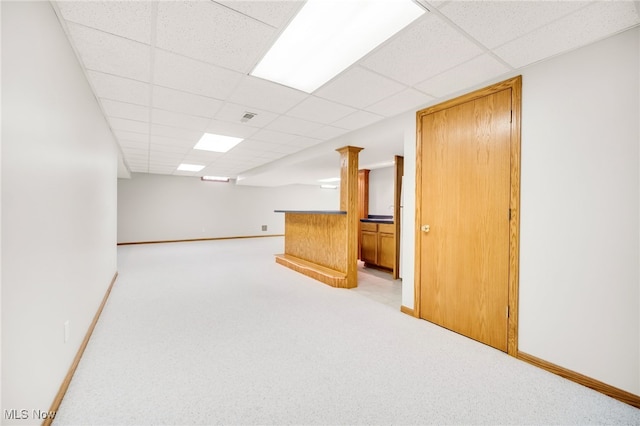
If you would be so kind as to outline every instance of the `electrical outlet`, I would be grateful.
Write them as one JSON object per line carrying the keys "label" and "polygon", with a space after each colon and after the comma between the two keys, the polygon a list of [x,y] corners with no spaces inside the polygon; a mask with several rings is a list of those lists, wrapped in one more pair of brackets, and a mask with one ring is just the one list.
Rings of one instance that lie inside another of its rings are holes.
{"label": "electrical outlet", "polygon": [[267,231],[267,225],[262,225],[261,229],[263,230],[261,231]]}
{"label": "electrical outlet", "polygon": [[70,334],[69,321],[70,320],[68,320],[64,322],[64,343],[67,343],[69,339]]}

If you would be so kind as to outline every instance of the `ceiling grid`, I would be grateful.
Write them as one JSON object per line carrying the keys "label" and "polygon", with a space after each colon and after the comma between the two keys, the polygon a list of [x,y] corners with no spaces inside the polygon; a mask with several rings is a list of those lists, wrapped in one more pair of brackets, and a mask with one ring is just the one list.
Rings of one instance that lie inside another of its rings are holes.
{"label": "ceiling grid", "polygon": [[[305,160],[299,176],[310,178],[315,169],[305,153],[330,144],[331,140],[405,112],[416,110],[483,83],[514,74],[520,68],[604,38],[640,24],[637,2],[561,1],[421,1],[430,11],[310,94],[248,75],[303,5],[303,0],[133,1],[107,1],[65,1],[51,2],[118,142],[124,162],[131,172],[169,174],[190,176],[219,175],[235,178],[274,162],[292,163],[296,155]],[[390,153],[402,154],[402,137],[391,140],[385,131],[357,144],[366,148],[361,156],[371,163],[384,161]],[[192,149],[204,132],[246,138],[226,154],[199,151]],[[176,171],[182,161],[205,166],[200,172]],[[315,176],[328,177],[324,161],[319,160]],[[241,121],[246,112],[256,114],[251,120]],[[295,183],[290,177],[279,182]]]}

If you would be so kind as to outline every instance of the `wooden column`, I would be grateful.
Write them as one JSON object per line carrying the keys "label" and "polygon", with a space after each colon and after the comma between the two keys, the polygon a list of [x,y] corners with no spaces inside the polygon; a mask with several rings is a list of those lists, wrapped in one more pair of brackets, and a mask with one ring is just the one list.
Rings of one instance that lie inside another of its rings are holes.
{"label": "wooden column", "polygon": [[357,269],[358,247],[358,230],[359,220],[358,197],[358,154],[363,148],[350,146],[346,146],[335,150],[340,153],[341,176],[340,193],[340,210],[347,211],[347,260],[348,264],[347,271],[347,288],[352,288],[357,287]]}

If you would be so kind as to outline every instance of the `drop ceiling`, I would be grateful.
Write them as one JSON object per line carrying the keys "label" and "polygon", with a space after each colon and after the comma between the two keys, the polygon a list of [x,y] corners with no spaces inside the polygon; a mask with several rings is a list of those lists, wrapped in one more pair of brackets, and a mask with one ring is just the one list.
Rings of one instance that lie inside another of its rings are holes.
{"label": "drop ceiling", "polygon": [[[418,1],[430,11],[323,86],[309,94],[248,75],[304,3],[300,1],[60,1],[52,3],[121,149],[121,177],[131,172],[195,176],[210,175],[235,177],[272,164],[288,164],[298,172],[265,184],[308,183],[309,170],[313,170],[315,157],[319,177],[329,173],[326,160],[333,151],[331,140],[376,123],[399,123],[389,118],[433,104],[467,88],[514,73],[517,69],[593,42],[640,24],[638,1]],[[366,148],[368,162],[391,160],[392,153],[402,155],[402,131],[380,131],[384,137],[373,137],[353,143]],[[226,154],[192,150],[204,132],[246,138]],[[176,171],[181,162],[206,166],[199,173]],[[249,121],[241,120],[248,111],[256,115]]]}

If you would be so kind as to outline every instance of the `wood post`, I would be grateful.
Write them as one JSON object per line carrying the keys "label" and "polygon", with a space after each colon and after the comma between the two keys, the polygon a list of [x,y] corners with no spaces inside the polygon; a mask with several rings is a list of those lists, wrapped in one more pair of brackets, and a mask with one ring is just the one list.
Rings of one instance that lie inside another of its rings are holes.
{"label": "wood post", "polygon": [[350,146],[346,146],[335,150],[340,153],[341,176],[340,193],[340,210],[347,211],[347,260],[348,264],[347,271],[347,288],[353,288],[357,286],[358,234],[359,216],[358,201],[358,155],[362,148]]}

